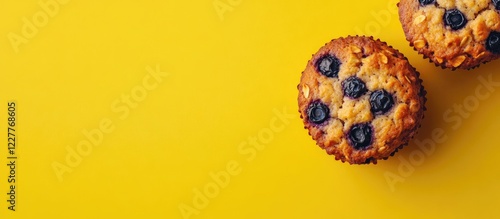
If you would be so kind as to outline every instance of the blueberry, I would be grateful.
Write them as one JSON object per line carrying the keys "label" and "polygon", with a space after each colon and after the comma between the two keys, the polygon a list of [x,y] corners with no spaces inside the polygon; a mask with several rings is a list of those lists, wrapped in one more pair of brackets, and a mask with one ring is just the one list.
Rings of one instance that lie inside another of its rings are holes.
{"label": "blueberry", "polygon": [[467,20],[462,12],[457,9],[453,9],[451,10],[447,10],[445,13],[444,17],[445,23],[446,25],[451,27],[451,29],[456,30],[458,30],[462,28],[467,24]]}
{"label": "blueberry", "polygon": [[319,101],[316,101],[311,103],[308,107],[307,112],[310,123],[311,122],[315,124],[320,124],[324,122],[330,118],[330,112],[328,106],[327,106]]}
{"label": "blueberry", "polygon": [[494,5],[497,10],[500,10],[500,0],[492,0],[493,5]]}
{"label": "blueberry", "polygon": [[423,6],[427,5],[432,4],[436,1],[434,0],[419,0],[420,5]]}
{"label": "blueberry", "polygon": [[[496,32],[494,31],[490,33],[488,38],[486,42],[486,49],[493,53],[500,54],[500,32]],[[499,1],[500,3],[500,0]]]}
{"label": "blueberry", "polygon": [[367,92],[366,86],[364,82],[360,79],[354,76],[347,78],[346,80],[342,82],[343,91],[345,96],[356,99],[357,98],[358,98]]}
{"label": "blueberry", "polygon": [[322,74],[328,77],[334,78],[338,77],[338,75],[341,63],[339,59],[334,56],[330,55],[326,55],[322,57],[316,62],[316,64],[317,70]]}
{"label": "blueberry", "polygon": [[384,90],[377,90],[371,94],[370,99],[371,111],[375,114],[383,114],[387,112],[393,107],[394,103],[393,96],[386,91]]}
{"label": "blueberry", "polygon": [[353,126],[352,126],[350,130],[349,129],[348,137],[350,141],[352,147],[357,150],[366,149],[372,142],[372,134],[373,132],[371,126],[368,124],[357,124]]}

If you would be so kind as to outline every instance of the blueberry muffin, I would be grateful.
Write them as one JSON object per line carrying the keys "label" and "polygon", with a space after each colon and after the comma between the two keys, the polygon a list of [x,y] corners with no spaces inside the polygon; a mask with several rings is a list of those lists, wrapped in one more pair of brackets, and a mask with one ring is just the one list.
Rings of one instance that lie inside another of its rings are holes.
{"label": "blueberry muffin", "polygon": [[500,0],[401,0],[398,5],[400,18],[406,38],[415,49],[433,62],[438,66],[445,68],[458,69],[470,69],[500,57]]}
{"label": "blueberry muffin", "polygon": [[425,91],[419,78],[419,74],[402,54],[385,43],[370,37],[351,36],[344,38],[334,39],[319,50],[308,63],[298,86],[299,94],[298,99],[299,111],[306,129],[319,146],[339,160],[353,164],[375,163],[379,160],[388,158],[400,148],[407,144],[417,131],[423,118],[425,100]]}

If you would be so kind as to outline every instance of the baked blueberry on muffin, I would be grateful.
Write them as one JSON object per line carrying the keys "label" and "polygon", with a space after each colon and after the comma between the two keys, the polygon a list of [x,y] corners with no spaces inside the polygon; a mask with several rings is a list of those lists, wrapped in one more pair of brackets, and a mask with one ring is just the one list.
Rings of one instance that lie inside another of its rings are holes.
{"label": "baked blueberry on muffin", "polygon": [[425,91],[419,78],[419,73],[412,67],[404,56],[396,50],[381,41],[366,37],[350,37],[335,39],[325,45],[312,57],[303,73],[298,87],[299,93],[298,100],[299,110],[306,129],[319,146],[339,160],[353,164],[375,163],[381,159],[385,159],[392,155],[400,148],[407,144],[417,131],[423,118],[425,100]]}
{"label": "baked blueberry on muffin", "polygon": [[399,16],[407,39],[415,49],[433,62],[438,66],[445,68],[458,69],[470,69],[500,57],[500,0],[401,0],[398,5],[399,9]]}

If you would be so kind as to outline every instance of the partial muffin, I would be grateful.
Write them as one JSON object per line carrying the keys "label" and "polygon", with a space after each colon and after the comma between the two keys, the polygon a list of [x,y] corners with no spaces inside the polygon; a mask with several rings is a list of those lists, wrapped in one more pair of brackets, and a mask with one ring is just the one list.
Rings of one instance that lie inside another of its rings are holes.
{"label": "partial muffin", "polygon": [[416,133],[424,116],[425,92],[418,73],[401,53],[379,40],[375,40],[371,37],[350,36],[345,38],[334,39],[319,50],[308,63],[302,75],[298,86],[299,94],[298,99],[299,111],[306,129],[319,146],[339,160],[353,164],[375,163],[379,160],[388,158],[400,148],[407,144]]}
{"label": "partial muffin", "polygon": [[418,52],[428,58],[438,66],[445,68],[456,69],[470,69],[500,57],[500,0],[401,0],[398,5],[399,9],[399,15],[406,38],[415,49]]}

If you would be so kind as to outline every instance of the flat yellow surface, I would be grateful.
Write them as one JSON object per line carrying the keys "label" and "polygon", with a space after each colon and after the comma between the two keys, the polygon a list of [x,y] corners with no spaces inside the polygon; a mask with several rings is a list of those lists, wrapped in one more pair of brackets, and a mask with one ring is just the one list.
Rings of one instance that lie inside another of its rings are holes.
{"label": "flat yellow surface", "polygon": [[[150,219],[207,218],[490,218],[497,217],[500,203],[500,118],[500,62],[492,62],[472,71],[442,70],[425,60],[408,46],[398,19],[395,1],[351,1],[178,0],[124,1],[73,0],[18,0],[0,2],[0,122],[2,148],[0,152],[0,218],[146,218]],[[378,165],[352,166],[336,161],[317,146],[305,130],[297,112],[297,84],[309,58],[324,44],[334,38],[358,34],[374,35],[403,52],[421,73],[428,95],[426,117],[419,133],[409,146],[387,161],[380,161]],[[16,103],[15,183],[9,183],[10,167],[8,158],[8,102]],[[15,211],[8,209],[11,185],[15,186]]]}

